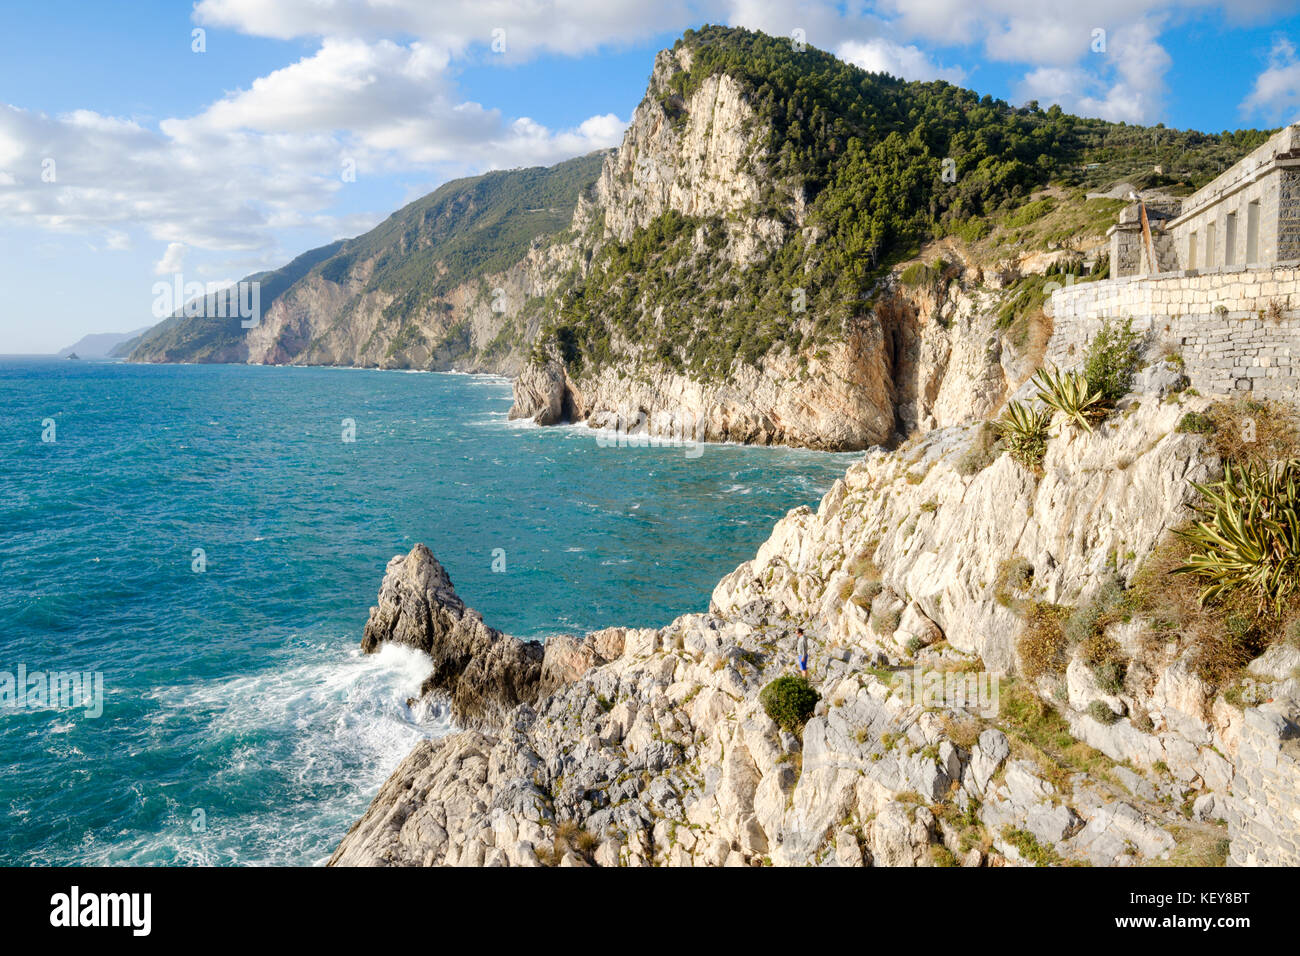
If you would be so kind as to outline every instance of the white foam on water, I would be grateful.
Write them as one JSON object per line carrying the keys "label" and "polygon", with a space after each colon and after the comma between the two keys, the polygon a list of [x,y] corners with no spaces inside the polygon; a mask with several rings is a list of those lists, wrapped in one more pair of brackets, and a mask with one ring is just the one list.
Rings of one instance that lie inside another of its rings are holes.
{"label": "white foam on water", "polygon": [[[323,863],[390,773],[421,738],[443,736],[453,728],[443,707],[408,703],[432,668],[426,654],[389,644],[373,656],[323,645],[304,649],[306,659],[257,674],[158,689],[150,695],[169,708],[202,718],[204,739],[219,753],[219,768],[202,782],[202,792],[230,795],[239,808],[232,813],[223,809],[219,795],[206,806],[198,793],[171,806],[164,826],[152,833],[125,833],[109,845],[100,842],[85,848],[86,863],[295,864]],[[195,833],[190,818],[196,808],[205,813],[204,829]]]}

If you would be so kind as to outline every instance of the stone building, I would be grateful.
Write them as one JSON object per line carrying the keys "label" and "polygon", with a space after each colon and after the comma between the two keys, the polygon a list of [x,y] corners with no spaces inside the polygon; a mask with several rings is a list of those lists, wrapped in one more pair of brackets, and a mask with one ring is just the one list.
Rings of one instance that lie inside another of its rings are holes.
{"label": "stone building", "polygon": [[1120,221],[1109,231],[1112,278],[1166,273],[1268,267],[1300,260],[1300,123],[1285,128],[1203,188],[1180,202],[1160,196],[1145,203],[1152,244],[1148,246],[1143,236],[1139,206],[1136,202],[1122,211]]}

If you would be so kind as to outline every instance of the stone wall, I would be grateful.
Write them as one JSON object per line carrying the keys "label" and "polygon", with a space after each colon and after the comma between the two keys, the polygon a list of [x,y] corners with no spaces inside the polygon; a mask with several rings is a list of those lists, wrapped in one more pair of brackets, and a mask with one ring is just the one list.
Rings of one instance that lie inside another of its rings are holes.
{"label": "stone wall", "polygon": [[[1279,227],[1284,216],[1283,193],[1289,191],[1297,176],[1293,169],[1274,166],[1257,179],[1237,182],[1230,191],[1216,197],[1214,202],[1187,213],[1170,224],[1170,234],[1177,251],[1178,268],[1205,269],[1228,265],[1268,264],[1296,257],[1296,249],[1283,249],[1278,243]],[[1235,228],[1229,227],[1229,216],[1235,216]],[[1196,238],[1195,254],[1191,251],[1193,234]]]}
{"label": "stone wall", "polygon": [[1226,814],[1231,844],[1228,862],[1232,865],[1300,866],[1300,710],[1293,706],[1270,704],[1246,710],[1232,785],[1233,797],[1228,802]]}
{"label": "stone wall", "polygon": [[1182,355],[1192,386],[1207,394],[1250,393],[1257,397],[1296,400],[1300,393],[1300,263],[1294,262],[1267,269],[1222,269],[1201,273],[1190,271],[1152,277],[1133,277],[1072,284],[1054,292],[1048,307],[1055,327],[1046,355],[1047,362],[1063,367],[1078,363],[1105,320],[1131,318],[1135,329],[1149,332],[1153,342],[1165,344]]}

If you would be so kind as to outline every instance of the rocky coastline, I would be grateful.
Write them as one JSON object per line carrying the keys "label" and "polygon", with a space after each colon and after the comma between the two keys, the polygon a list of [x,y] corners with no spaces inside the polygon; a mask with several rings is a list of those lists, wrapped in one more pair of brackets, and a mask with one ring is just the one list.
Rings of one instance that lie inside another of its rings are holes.
{"label": "rocky coastline", "polygon": [[[664,629],[612,629],[530,645],[495,631],[461,601],[435,557],[422,545],[391,561],[364,634],[367,651],[393,640],[426,650],[435,666],[422,691],[450,702],[461,732],[421,743],[400,765],[330,859],[332,865],[1003,865],[1296,862],[1298,827],[1283,822],[1300,768],[1300,650],[1280,644],[1250,666],[1269,693],[1258,706],[1229,701],[1198,677],[1187,646],[1155,639],[1155,623],[1137,617],[1110,623],[1104,633],[1132,657],[1122,688],[1103,688],[1077,651],[1059,682],[1019,677],[1015,639],[1026,599],[1081,604],[1111,581],[1130,582],[1160,541],[1191,512],[1191,481],[1213,476],[1218,462],[1204,437],[1175,428],[1183,415],[1205,409],[1208,399],[1184,393],[1172,363],[1152,362],[1113,417],[1089,435],[1063,431],[1050,442],[1039,479],[1004,455],[972,468],[981,425],[938,427],[895,452],[871,451],[812,509],[790,511],[752,559],[718,582],[707,613],[682,616]],[[794,667],[795,627],[808,628],[813,648],[810,676],[822,699],[799,735],[775,724],[758,699],[763,686]],[[918,697],[922,674],[971,691],[963,699]]]}

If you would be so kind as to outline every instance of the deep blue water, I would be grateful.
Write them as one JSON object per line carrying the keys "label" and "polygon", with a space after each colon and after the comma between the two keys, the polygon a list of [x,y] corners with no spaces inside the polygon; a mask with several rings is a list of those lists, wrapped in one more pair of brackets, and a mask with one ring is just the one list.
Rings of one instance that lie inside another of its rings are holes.
{"label": "deep blue water", "polygon": [[[366,658],[356,648],[388,558],[423,540],[447,567],[462,597],[502,630],[533,638],[612,625],[662,625],[681,613],[704,610],[716,580],[753,554],[777,517],[798,504],[813,504],[855,456],[711,445],[693,459],[681,448],[602,448],[586,428],[540,429],[507,422],[509,383],[481,377],[351,370],[216,366],[142,366],[108,363],[0,358],[0,671],[98,671],[104,676],[104,713],[94,718],[81,708],[0,707],[0,863],[316,863],[324,859],[417,738],[447,731],[443,716],[404,705],[428,670],[421,655],[393,648]],[[355,442],[343,442],[343,419],[355,421]],[[505,573],[492,571],[494,550],[504,550]],[[204,549],[206,569],[194,571],[194,549]]]}

